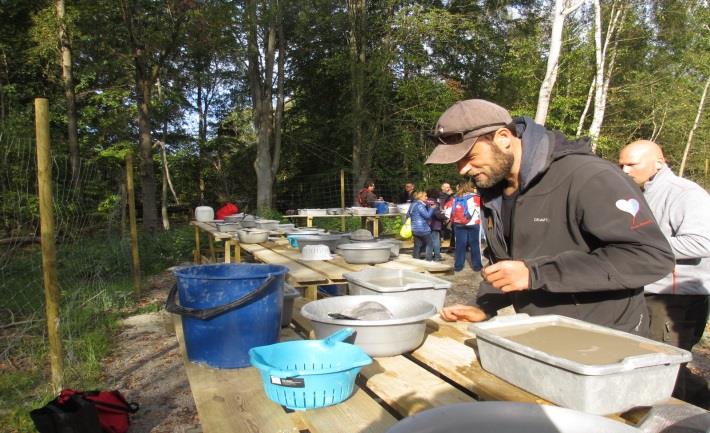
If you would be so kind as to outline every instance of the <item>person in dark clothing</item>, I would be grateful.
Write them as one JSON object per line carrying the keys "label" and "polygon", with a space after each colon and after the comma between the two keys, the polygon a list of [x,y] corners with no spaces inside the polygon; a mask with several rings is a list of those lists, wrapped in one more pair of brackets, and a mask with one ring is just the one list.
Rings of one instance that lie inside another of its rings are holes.
{"label": "person in dark clothing", "polygon": [[438,262],[443,261],[441,254],[441,235],[443,227],[447,219],[446,215],[444,215],[441,201],[438,199],[439,191],[435,188],[427,190],[427,197],[426,205],[434,209],[432,216],[429,223],[431,230],[433,260]]}
{"label": "person in dark clothing", "polygon": [[[362,189],[358,193],[357,200],[360,207],[375,207],[375,203],[378,199],[378,197],[375,193],[375,182],[369,178],[364,184]],[[363,216],[361,224],[362,226],[364,224],[367,230],[374,232],[374,221]],[[382,222],[378,219],[377,221],[378,225],[378,233],[382,233],[383,229]]]}
{"label": "person in dark clothing", "polygon": [[[451,187],[450,183],[444,182],[441,186],[441,190],[438,195],[438,199],[441,210],[452,204],[448,202],[453,200],[454,192]],[[455,238],[453,235],[453,231],[451,223],[447,218],[442,227],[441,238],[443,240],[449,239],[449,251],[453,251],[455,244]]]}
{"label": "person in dark clothing", "polygon": [[409,182],[405,184],[404,189],[400,195],[399,199],[399,203],[415,202],[414,194],[415,192],[415,187],[414,183]]}
{"label": "person in dark clothing", "polygon": [[518,313],[562,315],[641,335],[648,334],[648,315],[643,295],[643,286],[661,278],[673,269],[674,259],[669,243],[664,237],[638,187],[618,167],[592,154],[588,138],[569,142],[560,132],[548,130],[527,117],[512,119],[505,109],[488,101],[474,99],[458,102],[443,113],[431,137],[439,143],[426,163],[456,163],[459,174],[473,178],[481,196],[481,228],[487,240],[482,282],[473,305],[455,305],[444,308],[441,313],[443,320],[482,321],[495,315],[499,309],[512,304]]}

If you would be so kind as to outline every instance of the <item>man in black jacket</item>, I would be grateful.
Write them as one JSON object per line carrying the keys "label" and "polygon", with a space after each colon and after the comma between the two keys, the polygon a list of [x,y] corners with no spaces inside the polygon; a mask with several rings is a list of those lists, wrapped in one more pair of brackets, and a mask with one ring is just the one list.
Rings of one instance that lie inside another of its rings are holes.
{"label": "man in black jacket", "polygon": [[471,177],[478,187],[482,200],[481,226],[486,236],[488,246],[484,254],[493,262],[482,270],[484,280],[472,305],[454,305],[443,309],[441,315],[445,320],[482,321],[494,316],[499,309],[512,304],[518,312],[534,315],[558,314],[641,335],[648,333],[648,316],[643,296],[643,286],[660,278],[673,269],[674,260],[671,248],[659,228],[639,189],[614,165],[592,154],[588,139],[569,141],[560,133],[548,130],[528,118],[513,118],[501,107],[485,100],[467,100],[456,103],[442,114],[431,137],[439,144],[426,163],[456,163],[460,174]]}

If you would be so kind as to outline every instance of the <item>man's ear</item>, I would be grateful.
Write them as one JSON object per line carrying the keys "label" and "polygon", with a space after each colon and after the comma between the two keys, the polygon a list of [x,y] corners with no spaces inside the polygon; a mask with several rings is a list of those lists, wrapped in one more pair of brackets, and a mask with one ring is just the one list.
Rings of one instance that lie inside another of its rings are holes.
{"label": "man's ear", "polygon": [[495,133],[493,138],[493,142],[502,150],[509,150],[511,146],[513,136],[511,131],[506,128],[499,128]]}
{"label": "man's ear", "polygon": [[657,158],[655,161],[655,166],[656,170],[660,170],[663,166],[665,163],[665,162],[664,158]]}

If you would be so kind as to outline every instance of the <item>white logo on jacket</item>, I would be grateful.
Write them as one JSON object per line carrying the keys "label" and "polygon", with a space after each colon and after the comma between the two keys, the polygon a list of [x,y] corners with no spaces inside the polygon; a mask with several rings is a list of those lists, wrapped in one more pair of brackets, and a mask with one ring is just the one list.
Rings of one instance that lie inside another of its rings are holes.
{"label": "white logo on jacket", "polygon": [[533,220],[533,222],[544,223],[550,223],[550,218],[548,217],[534,217]]}

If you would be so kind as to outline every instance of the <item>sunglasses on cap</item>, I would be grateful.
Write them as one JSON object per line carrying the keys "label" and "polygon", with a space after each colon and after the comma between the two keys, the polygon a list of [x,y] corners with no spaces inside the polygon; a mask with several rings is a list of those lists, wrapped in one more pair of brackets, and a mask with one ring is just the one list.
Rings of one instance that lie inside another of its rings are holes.
{"label": "sunglasses on cap", "polygon": [[454,145],[459,144],[464,141],[466,135],[472,132],[480,130],[494,126],[504,126],[507,124],[503,122],[490,123],[492,124],[481,125],[474,128],[460,131],[453,132],[437,133],[429,133],[428,136],[435,144],[439,144]]}

